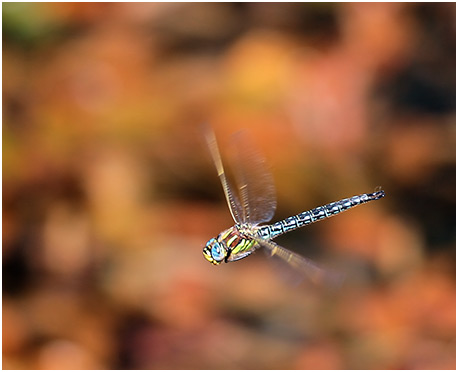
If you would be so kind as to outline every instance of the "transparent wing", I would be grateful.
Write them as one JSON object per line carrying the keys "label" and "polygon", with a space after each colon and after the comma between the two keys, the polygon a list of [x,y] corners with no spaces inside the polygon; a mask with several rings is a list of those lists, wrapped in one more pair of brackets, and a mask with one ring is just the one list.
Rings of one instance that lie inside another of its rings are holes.
{"label": "transparent wing", "polygon": [[276,199],[274,183],[271,172],[269,171],[265,160],[255,148],[245,132],[239,132],[233,136],[235,155],[232,159],[232,168],[234,172],[242,208],[243,216],[242,215],[243,222],[257,224],[270,221],[275,213],[276,207]]}
{"label": "transparent wing", "polygon": [[317,285],[335,288],[340,286],[343,280],[343,276],[337,273],[319,268],[313,261],[293,252],[292,252],[270,240],[256,238],[255,240],[264,248],[267,254],[271,257],[277,258],[286,263],[296,276],[302,279],[307,279]]}
{"label": "transparent wing", "polygon": [[226,176],[223,166],[220,154],[214,133],[210,127],[204,127],[205,135],[208,146],[219,177],[222,185],[229,208],[232,217],[236,223],[240,223],[244,222],[244,215],[243,208],[238,199],[237,195],[233,192],[231,187]]}

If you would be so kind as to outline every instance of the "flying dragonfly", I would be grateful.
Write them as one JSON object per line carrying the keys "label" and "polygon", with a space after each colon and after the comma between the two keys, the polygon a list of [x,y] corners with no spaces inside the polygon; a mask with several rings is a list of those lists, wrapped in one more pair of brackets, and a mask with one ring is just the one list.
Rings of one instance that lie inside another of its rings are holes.
{"label": "flying dragonfly", "polygon": [[321,268],[311,260],[289,250],[277,244],[272,240],[281,235],[310,224],[335,215],[359,205],[383,198],[386,193],[378,187],[373,193],[367,193],[347,198],[321,206],[309,210],[268,225],[259,225],[271,221],[276,209],[276,198],[272,175],[269,171],[263,158],[244,138],[238,138],[235,142],[237,146],[237,160],[234,167],[237,189],[231,186],[225,172],[215,136],[213,131],[207,128],[205,132],[207,144],[221,182],[227,203],[235,225],[223,231],[217,236],[209,240],[203,250],[204,258],[214,265],[240,260],[248,256],[262,247],[269,256],[278,258],[296,272],[309,279],[316,284],[327,284],[335,282],[335,276],[328,271]]}

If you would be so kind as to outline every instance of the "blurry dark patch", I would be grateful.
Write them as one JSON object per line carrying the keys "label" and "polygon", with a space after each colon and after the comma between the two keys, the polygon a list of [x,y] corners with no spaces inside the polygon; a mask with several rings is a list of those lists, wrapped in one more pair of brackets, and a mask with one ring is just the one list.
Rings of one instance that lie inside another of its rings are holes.
{"label": "blurry dark patch", "polygon": [[426,113],[439,114],[443,113],[454,112],[456,108],[456,94],[454,82],[444,83],[436,78],[436,72],[434,67],[429,67],[418,65],[413,65],[399,73],[394,79],[383,86],[381,90],[383,95],[387,96],[394,110],[403,112]]}
{"label": "blurry dark patch", "polygon": [[226,311],[225,315],[230,321],[250,330],[257,332],[276,339],[280,338],[295,342],[301,342],[306,339],[306,335],[302,332],[292,328],[291,326],[274,322],[260,315],[238,309],[234,309]]}
{"label": "blurry dark patch", "polygon": [[425,34],[425,36],[435,40],[437,44],[443,51],[443,53],[447,54],[454,59],[456,55],[456,22],[455,18],[456,12],[456,3],[450,3],[437,5],[436,3],[418,3],[414,6],[409,8],[420,23]]}
{"label": "blurry dark patch", "polygon": [[297,4],[297,8],[292,19],[296,24],[294,29],[314,46],[327,46],[336,42],[340,39],[340,31],[337,14],[337,8],[335,4],[329,3],[311,3],[309,4]]}
{"label": "blurry dark patch", "polygon": [[78,209],[84,207],[86,196],[80,180],[76,175],[71,173],[63,174],[53,174],[49,172],[46,177],[35,180],[16,188],[7,190],[7,197],[3,196],[4,208],[10,208],[20,215],[21,218],[34,223],[41,220],[45,211],[45,206],[49,205],[49,202],[62,200]]}
{"label": "blurry dark patch", "polygon": [[325,48],[339,40],[340,36],[340,30],[338,22],[338,9],[335,4],[329,3],[257,3],[250,4],[252,25],[254,27],[270,28],[282,32],[288,33],[302,38],[305,42],[314,47],[319,48]]}
{"label": "blurry dark patch", "polygon": [[[438,169],[433,177],[428,180],[417,187],[400,189],[399,193],[396,197],[398,204],[399,211],[408,215],[408,219],[416,221],[420,226],[426,240],[426,247],[430,253],[437,251],[441,251],[450,250],[450,247],[455,247],[456,237],[456,202],[454,194],[456,189],[456,172],[455,165],[449,165]],[[447,194],[450,198],[443,198]]]}
{"label": "blurry dark patch", "polygon": [[157,164],[153,167],[162,176],[151,178],[151,184],[154,184],[154,198],[158,197],[162,200],[167,199],[178,199],[196,201],[223,202],[224,194],[216,174],[211,168],[207,171],[198,172],[198,171],[193,172],[192,177],[189,177],[187,172],[183,171],[180,175],[174,172],[165,164]]}
{"label": "blurry dark patch", "polygon": [[26,255],[27,237],[21,234],[21,238],[16,241],[6,250],[9,253],[3,254],[2,265],[2,275],[3,285],[2,287],[4,295],[17,295],[24,292],[28,288],[31,283],[32,277],[32,273],[28,264]]}
{"label": "blurry dark patch", "polygon": [[151,28],[154,36],[154,43],[158,43],[164,57],[170,56],[187,54],[194,55],[201,53],[206,54],[218,54],[226,48],[246,30],[246,24],[245,7],[235,5],[230,3],[212,4],[182,4],[170,8],[169,13],[164,15],[159,21],[155,21]]}
{"label": "blurry dark patch", "polygon": [[338,6],[328,3],[302,4],[274,3],[223,3],[225,4],[185,5],[172,8],[171,12],[152,26],[152,30],[156,36],[154,42],[158,42],[164,55],[169,56],[187,54],[217,54],[223,51],[240,36],[252,29],[260,28],[269,29],[292,34],[303,38],[306,43],[318,48],[327,47],[340,39],[340,29],[338,19]]}
{"label": "blurry dark patch", "polygon": [[237,323],[243,327],[259,331],[265,327],[265,323],[259,315],[255,314],[245,311],[235,309],[229,310],[229,308],[226,312],[225,317],[231,321]]}
{"label": "blurry dark patch", "polygon": [[151,319],[141,312],[136,313],[132,313],[126,314],[120,321],[121,323],[118,329],[116,340],[119,340],[117,355],[118,356],[117,360],[112,368],[117,369],[134,369],[141,368],[142,361],[140,357],[142,352],[147,353],[154,351],[143,349],[142,340],[144,334],[149,332],[153,325]]}
{"label": "blurry dark patch", "polygon": [[47,206],[53,201],[64,200],[75,208],[84,208],[85,196],[80,184],[75,176],[70,174],[57,177],[50,176],[45,179],[37,180],[13,189],[4,190],[3,199],[3,210],[10,212],[18,222],[22,230],[17,234],[18,238],[11,242],[3,257],[3,288],[5,293],[16,294],[26,290],[31,284],[31,277],[36,274],[31,264],[34,254],[31,250],[37,247],[36,229],[43,221]]}
{"label": "blurry dark patch", "polygon": [[31,337],[27,346],[30,351],[37,351],[51,342],[55,341],[55,338],[42,332],[36,331],[35,332]]}
{"label": "blurry dark patch", "polygon": [[384,76],[380,77],[379,85],[375,90],[378,95],[385,98],[393,110],[402,112],[442,114],[456,112],[456,65],[455,4],[448,5],[442,4],[438,6],[432,3],[422,3],[408,8],[420,29],[415,40],[413,57],[407,65],[388,79]]}
{"label": "blurry dark patch", "polygon": [[[27,95],[23,92],[19,94],[9,94],[6,92],[3,93],[3,117],[7,119],[3,123],[14,129],[21,126],[26,123],[25,116],[29,103],[26,100]],[[10,124],[14,123],[14,125]]]}

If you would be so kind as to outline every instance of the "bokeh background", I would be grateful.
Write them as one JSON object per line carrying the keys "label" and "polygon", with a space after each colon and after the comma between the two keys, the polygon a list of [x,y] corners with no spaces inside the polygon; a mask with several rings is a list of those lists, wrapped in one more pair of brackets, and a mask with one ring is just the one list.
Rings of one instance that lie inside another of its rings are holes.
{"label": "bokeh background", "polygon": [[[455,3],[424,3],[293,3],[206,3],[3,3],[3,197],[3,369],[456,369],[455,206],[456,187],[455,116]],[[280,244],[313,259],[323,267],[341,270],[347,277],[340,289],[331,291],[304,284],[293,286],[262,253],[236,263],[213,267],[201,256],[204,242],[232,224],[222,191],[202,135],[202,123],[212,124],[224,154],[231,146],[233,133],[244,128],[265,156],[274,176],[278,198],[277,220],[317,206],[384,186],[388,197],[278,238]]]}

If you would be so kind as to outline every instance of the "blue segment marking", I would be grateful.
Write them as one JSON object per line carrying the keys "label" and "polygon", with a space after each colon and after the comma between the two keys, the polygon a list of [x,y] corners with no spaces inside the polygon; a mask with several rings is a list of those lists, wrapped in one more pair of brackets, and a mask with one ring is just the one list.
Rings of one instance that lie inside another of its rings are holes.
{"label": "blue segment marking", "polygon": [[270,231],[269,226],[263,226],[258,230],[258,234],[261,238],[265,239],[269,239],[271,235]]}
{"label": "blue segment marking", "polygon": [[321,219],[325,217],[326,217],[326,215],[323,207],[318,207],[316,208],[315,208],[311,211],[312,217],[314,221],[317,220]]}
{"label": "blue segment marking", "polygon": [[351,208],[352,204],[350,200],[351,199],[344,199],[340,201],[341,210],[345,210]]}
{"label": "blue segment marking", "polygon": [[283,225],[283,229],[285,232],[296,229],[298,227],[296,217],[294,216],[290,217],[289,217],[282,221]]}
{"label": "blue segment marking", "polygon": [[330,216],[338,213],[341,211],[339,203],[335,202],[333,203],[331,203],[324,206],[324,209],[327,216]]}
{"label": "blue segment marking", "polygon": [[351,197],[350,199],[352,206],[355,206],[361,203],[360,197],[358,196],[353,196],[355,197]]}
{"label": "blue segment marking", "polygon": [[298,224],[299,226],[306,225],[312,222],[312,218],[309,210],[305,212],[301,213],[296,216],[297,218]]}
{"label": "blue segment marking", "polygon": [[281,221],[279,221],[270,226],[271,234],[271,236],[275,236],[279,235],[283,233],[283,230]]}

